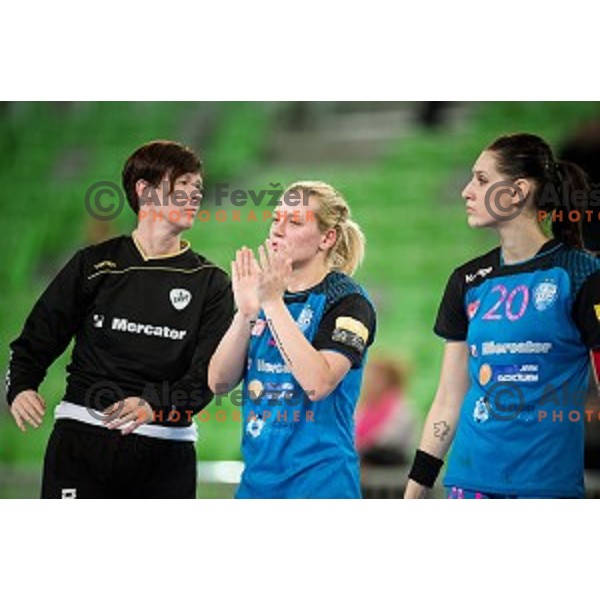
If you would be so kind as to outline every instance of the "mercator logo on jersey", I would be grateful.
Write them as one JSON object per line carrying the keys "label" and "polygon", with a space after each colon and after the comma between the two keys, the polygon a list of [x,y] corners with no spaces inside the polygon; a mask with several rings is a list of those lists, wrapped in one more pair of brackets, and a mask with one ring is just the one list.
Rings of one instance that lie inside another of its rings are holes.
{"label": "mercator logo on jersey", "polygon": [[167,326],[156,326],[156,325],[131,322],[124,318],[116,317],[112,319],[111,330],[125,332],[135,334],[140,334],[155,337],[161,337],[176,340],[181,340],[186,335],[187,331],[183,330],[174,329]]}
{"label": "mercator logo on jersey", "polygon": [[549,342],[534,342],[529,340],[524,342],[506,342],[484,341],[482,344],[482,356],[513,354],[547,354],[552,351],[553,344]]}
{"label": "mercator logo on jersey", "polygon": [[273,363],[266,361],[262,359],[258,359],[257,364],[257,369],[259,372],[270,373],[290,373],[291,371],[289,367],[284,363]]}
{"label": "mercator logo on jersey", "polygon": [[190,302],[192,297],[191,293],[187,290],[180,288],[175,288],[170,291],[170,300],[172,304],[175,309],[180,311],[186,308]]}

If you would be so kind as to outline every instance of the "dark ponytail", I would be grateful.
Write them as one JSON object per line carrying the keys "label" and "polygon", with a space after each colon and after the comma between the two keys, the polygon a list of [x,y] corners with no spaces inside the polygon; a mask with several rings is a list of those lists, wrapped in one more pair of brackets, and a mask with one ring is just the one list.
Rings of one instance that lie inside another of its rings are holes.
{"label": "dark ponytail", "polygon": [[573,163],[556,160],[550,147],[541,137],[531,134],[522,133],[500,137],[486,148],[495,153],[498,171],[512,180],[521,178],[532,180],[535,184],[532,194],[532,203],[539,215],[543,212],[549,214],[552,219],[552,232],[555,238],[572,247],[583,248],[582,222],[584,218],[584,214],[590,203],[590,190],[587,177],[583,170]]}
{"label": "dark ponytail", "polygon": [[561,215],[562,219],[554,218],[552,225],[552,232],[555,238],[572,247],[579,248],[584,248],[582,225],[585,211],[589,204],[589,184],[588,179],[584,171],[574,163],[559,160],[555,162],[556,178],[555,183],[558,197],[563,200],[563,211]]}

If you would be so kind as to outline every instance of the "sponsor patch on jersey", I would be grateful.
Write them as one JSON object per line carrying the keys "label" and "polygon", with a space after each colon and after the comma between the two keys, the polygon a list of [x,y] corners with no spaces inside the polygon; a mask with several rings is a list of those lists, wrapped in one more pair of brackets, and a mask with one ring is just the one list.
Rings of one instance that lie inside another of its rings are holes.
{"label": "sponsor patch on jersey", "polygon": [[490,382],[492,375],[492,369],[490,365],[485,363],[480,367],[479,376],[479,381],[481,385],[485,386]]}
{"label": "sponsor patch on jersey", "polygon": [[467,312],[469,320],[472,320],[475,316],[480,306],[481,302],[482,301],[478,300],[468,304],[467,308]]}
{"label": "sponsor patch on jersey", "polygon": [[257,370],[260,372],[272,374],[275,373],[279,374],[284,373],[290,373],[291,371],[289,367],[284,363],[273,363],[266,361],[263,359],[258,359],[257,364]]}
{"label": "sponsor patch on jersey", "polygon": [[356,319],[346,316],[336,318],[335,328],[332,335],[332,340],[343,344],[362,353],[364,351],[369,334],[368,330],[365,325]]}
{"label": "sponsor patch on jersey", "polygon": [[154,336],[177,340],[181,340],[187,334],[187,330],[178,330],[170,328],[166,326],[158,326],[147,324],[131,322],[124,318],[116,317],[112,321],[112,330],[136,334],[141,334],[149,336]]}
{"label": "sponsor patch on jersey", "polygon": [[556,302],[558,295],[558,286],[554,280],[546,280],[534,287],[533,292],[534,306],[539,311],[544,311],[551,307]]}
{"label": "sponsor patch on jersey", "polygon": [[553,344],[549,342],[536,342],[529,340],[525,342],[506,342],[484,341],[482,344],[482,356],[493,355],[518,354],[547,354],[552,351]]}
{"label": "sponsor patch on jersey", "polygon": [[251,437],[255,438],[259,437],[265,424],[265,422],[262,417],[262,415],[254,415],[249,418],[246,428],[246,431]]}
{"label": "sponsor patch on jersey", "polygon": [[343,316],[336,319],[335,328],[338,329],[342,329],[354,333],[366,343],[369,334],[368,330],[364,324],[356,319],[349,317]]}
{"label": "sponsor patch on jersey", "polygon": [[593,306],[595,310],[596,316],[599,322],[600,322],[600,304],[597,304]]}
{"label": "sponsor patch on jersey", "polygon": [[261,336],[264,330],[266,325],[266,321],[262,319],[257,319],[251,331],[251,336],[257,337]]}
{"label": "sponsor patch on jersey", "polygon": [[265,386],[263,396],[269,406],[280,406],[290,402],[292,405],[303,399],[295,393],[294,383],[289,382],[265,382]]}
{"label": "sponsor patch on jersey", "polygon": [[480,423],[486,422],[489,418],[489,413],[486,399],[484,397],[480,397],[476,402],[474,407],[473,414],[473,418],[475,422]]}
{"label": "sponsor patch on jersey", "polygon": [[314,314],[312,308],[309,306],[305,306],[302,310],[297,320],[297,323],[303,333],[307,330],[310,325],[312,321],[313,315]]}
{"label": "sponsor patch on jersey", "polygon": [[528,363],[530,364],[514,365],[494,365],[493,370],[493,381],[501,383],[534,383],[539,381],[539,364],[535,363]]}
{"label": "sponsor patch on jersey", "polygon": [[77,492],[76,488],[63,488],[61,491],[61,498],[64,499],[76,499],[77,497]]}
{"label": "sponsor patch on jersey", "polygon": [[186,308],[190,302],[192,297],[191,293],[187,290],[180,288],[175,288],[170,291],[170,300],[172,304],[175,309],[180,311]]}
{"label": "sponsor patch on jersey", "polygon": [[250,395],[251,399],[255,400],[260,399],[263,393],[264,387],[261,381],[257,379],[253,379],[247,386],[248,394]]}
{"label": "sponsor patch on jersey", "polygon": [[498,383],[535,383],[539,381],[539,364],[535,363],[531,363],[519,365],[512,364],[506,365],[491,365],[486,363],[481,366],[479,373],[479,381],[481,385],[486,385],[491,382]]}

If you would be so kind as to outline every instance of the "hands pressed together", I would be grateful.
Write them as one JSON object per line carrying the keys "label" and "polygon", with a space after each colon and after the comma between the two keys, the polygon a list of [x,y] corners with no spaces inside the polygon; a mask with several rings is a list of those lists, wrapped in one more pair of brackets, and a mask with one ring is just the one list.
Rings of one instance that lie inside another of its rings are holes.
{"label": "hands pressed together", "polygon": [[261,308],[265,308],[269,303],[280,300],[288,286],[292,270],[292,261],[282,250],[275,251],[268,240],[264,244],[258,247],[258,261],[251,249],[244,247],[237,251],[235,261],[232,261],[232,284],[235,300],[239,311],[245,316],[253,318],[258,314]]}

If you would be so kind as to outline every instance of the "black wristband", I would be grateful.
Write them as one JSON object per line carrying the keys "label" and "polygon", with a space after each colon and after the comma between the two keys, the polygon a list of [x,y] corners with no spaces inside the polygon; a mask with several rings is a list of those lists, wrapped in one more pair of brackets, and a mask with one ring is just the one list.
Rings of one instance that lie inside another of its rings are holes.
{"label": "black wristband", "polygon": [[417,448],[411,470],[408,477],[418,483],[428,488],[432,488],[444,463],[442,460]]}

